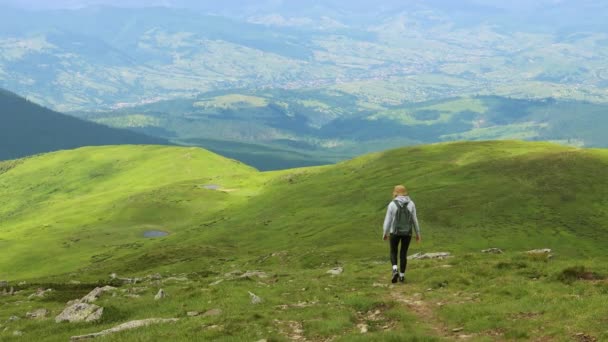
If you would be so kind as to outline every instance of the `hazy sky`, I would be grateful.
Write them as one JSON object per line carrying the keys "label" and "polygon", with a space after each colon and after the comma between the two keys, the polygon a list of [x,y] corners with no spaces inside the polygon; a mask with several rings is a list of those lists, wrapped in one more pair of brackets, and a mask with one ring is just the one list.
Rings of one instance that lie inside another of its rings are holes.
{"label": "hazy sky", "polygon": [[[317,1],[313,0],[204,0],[0,0],[0,5],[9,5],[18,7],[35,8],[41,9],[50,8],[79,8],[94,5],[104,5],[124,7],[162,6],[189,7],[217,7],[223,4],[232,7],[240,5],[262,5],[279,6],[282,4],[296,4],[303,5],[316,2],[350,4],[356,7],[362,5],[377,6],[381,6],[385,4],[393,4],[420,3],[429,2],[436,5],[442,3],[456,8],[459,4],[469,4],[486,5],[494,7],[500,7],[517,8],[535,6],[550,6],[556,4],[563,4],[567,2],[566,0],[512,0],[508,1],[498,0],[402,0],[398,1],[392,0],[352,0],[348,1],[334,0]],[[595,1],[582,0],[577,3],[588,3]],[[604,0],[596,0],[596,2],[600,2]]]}

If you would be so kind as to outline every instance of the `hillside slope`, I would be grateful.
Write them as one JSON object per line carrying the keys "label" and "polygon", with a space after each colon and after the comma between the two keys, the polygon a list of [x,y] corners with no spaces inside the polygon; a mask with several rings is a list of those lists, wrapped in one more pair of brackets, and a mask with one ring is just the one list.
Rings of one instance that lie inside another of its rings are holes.
{"label": "hillside slope", "polygon": [[125,130],[112,128],[85,121],[52,111],[28,101],[12,93],[0,89],[0,160],[13,159],[35,154],[65,149],[71,149],[84,146],[93,145],[140,144],[167,144],[167,140],[152,137]]}
{"label": "hillside slope", "polygon": [[[21,322],[11,323],[11,329],[27,329],[29,336],[52,336],[57,342],[78,334],[101,330],[133,318],[182,317],[178,324],[119,334],[107,340],[143,340],[160,337],[180,340],[205,339],[223,340],[294,339],[296,335],[312,340],[355,340],[361,337],[361,323],[370,329],[364,340],[457,339],[451,329],[460,327],[475,340],[498,338],[525,339],[570,337],[581,331],[591,336],[608,338],[597,318],[605,314],[608,283],[601,280],[608,272],[604,247],[608,241],[608,178],[604,172],[608,164],[607,150],[578,149],[543,143],[505,141],[438,144],[391,150],[331,166],[261,173],[242,164],[196,148],[126,146],[90,148],[55,153],[0,164],[0,279],[27,280],[29,284],[17,287],[22,293],[4,300],[0,320],[43,305],[58,314],[68,300],[84,295],[98,283],[110,283],[109,273],[132,277],[159,272],[164,280],[121,286],[130,296],[107,297],[98,302],[108,310],[100,324],[67,325]],[[406,183],[418,207],[423,233],[423,245],[412,245],[412,252],[450,251],[456,257],[446,260],[412,261],[406,287],[387,288],[387,246],[381,239],[380,226],[393,184]],[[46,299],[25,299],[38,286],[54,287],[57,292]],[[526,249],[551,248],[557,257],[550,259],[525,256]],[[187,317],[186,311],[221,308],[219,316]],[[505,255],[485,256],[478,250],[498,246],[506,251]],[[250,307],[248,290],[266,299],[262,304]],[[170,294],[164,302],[151,300],[160,287]],[[163,231],[170,235],[154,239],[143,238],[146,231]],[[239,276],[246,270],[263,270],[268,276]],[[331,278],[325,271],[338,265],[345,273]],[[577,292],[577,301],[563,300]]]}

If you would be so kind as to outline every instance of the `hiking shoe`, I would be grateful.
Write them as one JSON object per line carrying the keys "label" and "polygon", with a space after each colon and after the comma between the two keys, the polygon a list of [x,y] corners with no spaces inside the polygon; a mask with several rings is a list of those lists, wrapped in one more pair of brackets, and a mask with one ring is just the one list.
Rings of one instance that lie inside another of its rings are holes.
{"label": "hiking shoe", "polygon": [[405,277],[404,276],[400,276],[399,278],[399,282],[404,283],[405,281]]}
{"label": "hiking shoe", "polygon": [[399,277],[399,273],[397,271],[393,270],[392,279],[392,283],[396,283]]}

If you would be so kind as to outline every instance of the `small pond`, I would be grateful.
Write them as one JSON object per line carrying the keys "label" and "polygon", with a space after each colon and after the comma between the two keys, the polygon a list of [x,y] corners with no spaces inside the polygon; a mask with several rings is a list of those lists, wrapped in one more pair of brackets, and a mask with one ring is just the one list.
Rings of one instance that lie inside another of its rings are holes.
{"label": "small pond", "polygon": [[155,238],[168,236],[170,234],[167,232],[155,230],[147,230],[149,231],[145,231],[143,235],[146,238]]}

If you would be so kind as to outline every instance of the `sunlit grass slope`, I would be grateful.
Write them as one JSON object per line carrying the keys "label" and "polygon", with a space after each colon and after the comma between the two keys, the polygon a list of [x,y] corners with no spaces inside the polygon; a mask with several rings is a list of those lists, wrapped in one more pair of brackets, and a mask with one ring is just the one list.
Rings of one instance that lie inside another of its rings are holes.
{"label": "sunlit grass slope", "polygon": [[[118,334],[107,341],[160,339],[250,341],[266,338],[279,341],[294,337],[294,331],[310,340],[451,340],[461,333],[473,340],[526,339],[570,340],[579,332],[601,339],[608,338],[603,321],[594,317],[606,317],[608,261],[604,248],[608,242],[608,150],[579,149],[544,143],[506,141],[438,144],[390,150],[330,166],[261,173],[242,164],[196,148],[134,146],[78,149],[0,164],[0,279],[31,283],[17,288],[24,293],[4,300],[0,321],[31,308],[47,307],[56,315],[68,300],[82,295],[99,283],[109,282],[109,273],[132,276],[185,274],[188,282],[144,283],[141,298],[106,297],[99,303],[107,309],[102,322],[60,326],[51,321],[10,323],[10,329],[24,329],[28,337],[45,336],[61,342],[73,335],[101,330],[131,319],[158,317],[180,317],[180,323]],[[381,240],[381,224],[393,185],[405,183],[418,207],[424,243],[412,246],[412,252],[449,251],[455,256],[447,260],[411,261],[406,286],[387,289],[387,244]],[[57,290],[50,298],[19,304],[39,283],[48,283]],[[267,272],[271,277],[232,280],[224,273],[257,269]],[[554,259],[528,257],[524,251],[535,248],[553,248]],[[224,312],[216,317],[187,317],[186,311],[220,308]],[[144,239],[143,231],[158,230],[171,233],[164,238]],[[165,301],[155,302],[152,298],[160,286],[170,294]],[[266,299],[262,305],[250,305],[248,290]],[[485,255],[479,250],[491,247],[503,248],[505,255]],[[325,273],[334,266],[344,266],[344,273],[336,278]],[[361,336],[359,324],[367,323],[370,333]],[[589,271],[593,281],[577,279]],[[10,330],[0,337],[12,338]]]}

